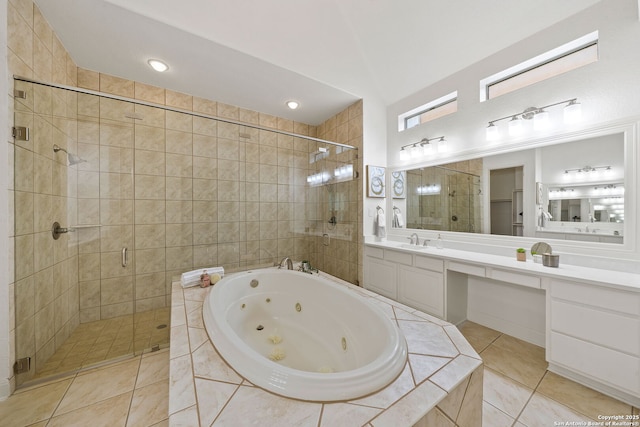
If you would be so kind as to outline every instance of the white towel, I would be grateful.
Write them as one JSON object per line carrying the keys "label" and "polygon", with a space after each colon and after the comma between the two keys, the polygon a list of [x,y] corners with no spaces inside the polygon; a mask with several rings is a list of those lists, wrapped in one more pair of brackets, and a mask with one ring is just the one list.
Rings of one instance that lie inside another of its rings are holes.
{"label": "white towel", "polygon": [[403,228],[404,226],[404,221],[402,215],[399,211],[394,211],[393,226],[395,228]]}
{"label": "white towel", "polygon": [[224,267],[210,267],[208,268],[203,268],[187,272],[182,273],[181,278],[181,286],[184,288],[200,285],[200,277],[202,273],[206,270],[209,275],[217,274],[221,277],[225,276],[224,275]]}
{"label": "white towel", "polygon": [[382,238],[386,237],[386,220],[384,212],[380,209],[379,209],[377,213],[375,228],[375,233],[377,237]]}

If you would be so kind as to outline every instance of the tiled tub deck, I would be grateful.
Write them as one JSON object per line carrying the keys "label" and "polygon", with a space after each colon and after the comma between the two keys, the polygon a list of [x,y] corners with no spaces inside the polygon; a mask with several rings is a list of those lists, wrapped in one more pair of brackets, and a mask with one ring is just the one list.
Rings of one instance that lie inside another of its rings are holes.
{"label": "tiled tub deck", "polygon": [[455,326],[431,316],[330,276],[322,275],[347,287],[381,308],[389,317],[397,322],[407,340],[409,356],[404,370],[397,379],[385,388],[371,395],[347,402],[329,403],[305,402],[278,396],[254,386],[239,375],[217,354],[205,330],[202,315],[203,302],[210,288],[202,289],[198,287],[183,289],[178,282],[173,282],[170,351],[170,395],[169,410],[171,426],[297,426],[321,427],[384,426],[441,426],[480,427],[482,423],[482,390],[483,368],[481,359]]}

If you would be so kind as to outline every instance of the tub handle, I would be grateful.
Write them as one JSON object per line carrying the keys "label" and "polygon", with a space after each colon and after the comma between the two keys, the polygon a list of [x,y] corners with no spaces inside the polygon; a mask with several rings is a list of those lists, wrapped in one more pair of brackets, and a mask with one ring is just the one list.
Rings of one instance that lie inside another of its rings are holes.
{"label": "tub handle", "polygon": [[122,250],[122,266],[123,268],[127,266],[128,262],[128,249],[127,247],[123,247]]}

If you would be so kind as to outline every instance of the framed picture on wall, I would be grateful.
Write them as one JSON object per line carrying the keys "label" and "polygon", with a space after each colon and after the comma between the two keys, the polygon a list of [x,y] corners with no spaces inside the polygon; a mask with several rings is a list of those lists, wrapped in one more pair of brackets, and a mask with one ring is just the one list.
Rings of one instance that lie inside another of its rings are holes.
{"label": "framed picture on wall", "polygon": [[367,165],[367,197],[385,198],[385,168],[377,166]]}
{"label": "framed picture on wall", "polygon": [[392,173],[392,177],[391,182],[392,188],[393,198],[398,199],[402,199],[406,198],[406,171],[397,171]]}

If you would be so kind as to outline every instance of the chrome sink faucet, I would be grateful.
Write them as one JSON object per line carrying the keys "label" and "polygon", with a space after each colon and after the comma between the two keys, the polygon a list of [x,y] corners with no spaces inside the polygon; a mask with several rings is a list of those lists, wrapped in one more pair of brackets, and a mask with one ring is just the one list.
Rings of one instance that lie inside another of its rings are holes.
{"label": "chrome sink faucet", "polygon": [[[410,237],[407,238],[410,239],[410,244],[420,245],[419,244],[419,238],[417,234],[418,233],[414,233],[416,232],[412,233]],[[415,241],[414,239],[415,236]]]}
{"label": "chrome sink faucet", "polygon": [[293,264],[292,260],[288,257],[284,257],[280,262],[278,266],[279,269],[282,268],[284,263],[286,263],[286,266],[288,270],[293,270]]}

